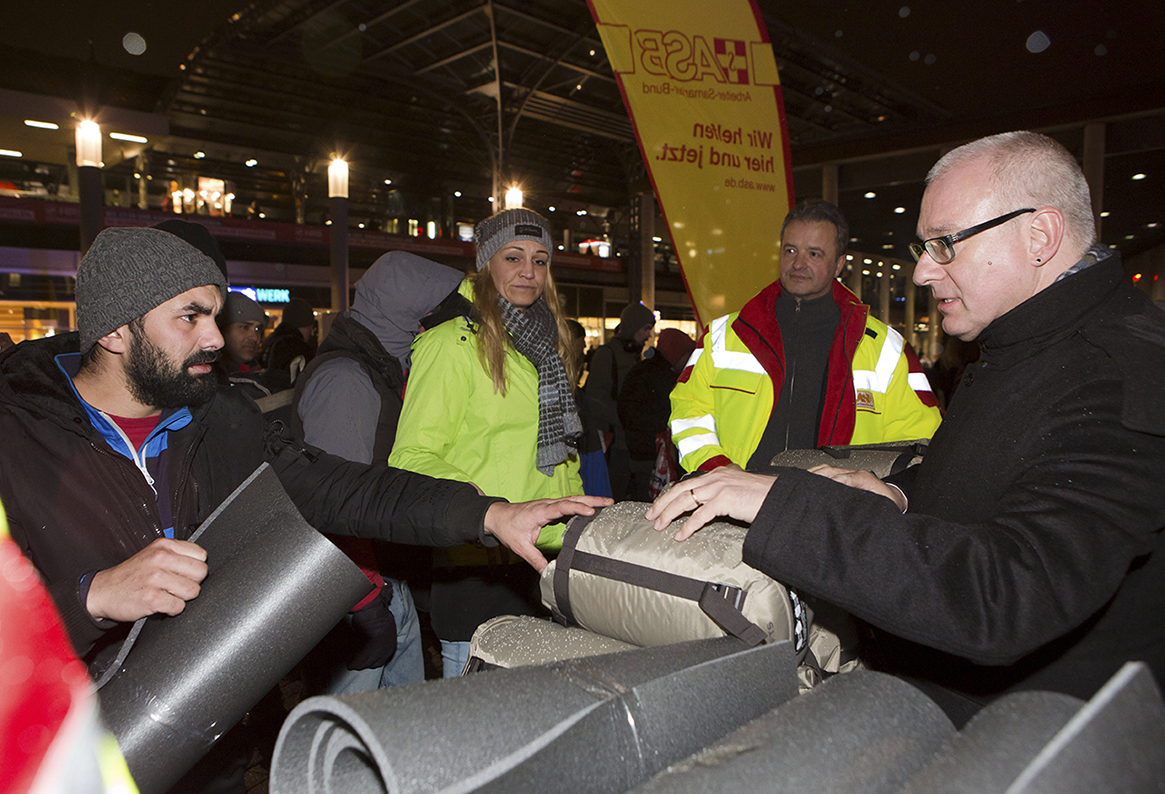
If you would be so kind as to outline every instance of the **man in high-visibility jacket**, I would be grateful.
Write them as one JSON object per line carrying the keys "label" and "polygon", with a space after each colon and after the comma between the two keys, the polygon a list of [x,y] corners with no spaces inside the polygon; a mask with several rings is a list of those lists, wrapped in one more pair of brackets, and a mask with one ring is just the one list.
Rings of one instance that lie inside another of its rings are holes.
{"label": "man in high-visibility jacket", "polygon": [[672,391],[671,431],[685,470],[709,470],[725,465],[753,468],[766,466],[776,454],[788,449],[809,449],[825,445],[860,444],[929,438],[942,420],[937,403],[914,351],[899,333],[869,315],[869,308],[836,280],[844,265],[849,231],[845,218],[832,203],[812,199],[791,209],[783,223],[780,276],[736,313],[714,319]]}

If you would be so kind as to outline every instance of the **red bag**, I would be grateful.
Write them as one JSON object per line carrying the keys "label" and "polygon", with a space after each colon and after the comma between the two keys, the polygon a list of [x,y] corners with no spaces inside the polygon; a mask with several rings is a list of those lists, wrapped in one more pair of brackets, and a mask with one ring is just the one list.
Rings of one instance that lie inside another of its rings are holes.
{"label": "red bag", "polygon": [[671,440],[670,430],[656,433],[655,445],[656,449],[656,458],[649,485],[649,493],[652,500],[658,497],[667,486],[679,479],[679,468],[677,451]]}

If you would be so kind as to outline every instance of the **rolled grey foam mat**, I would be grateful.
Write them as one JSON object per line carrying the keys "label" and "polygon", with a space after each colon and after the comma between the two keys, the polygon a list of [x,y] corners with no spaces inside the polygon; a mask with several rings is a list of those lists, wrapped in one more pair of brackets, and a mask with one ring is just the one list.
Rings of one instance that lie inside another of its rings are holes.
{"label": "rolled grey foam mat", "polygon": [[725,637],[484,673],[350,696],[309,698],[296,707],[282,726],[271,766],[271,793],[412,794],[422,792],[504,792],[514,794],[553,792],[622,792],[797,694],[796,669],[791,643],[783,642],[745,650],[739,639]]}
{"label": "rolled grey foam mat", "polygon": [[635,790],[636,794],[751,792],[802,794],[809,791],[825,794],[877,794],[895,792],[953,738],[956,730],[938,706],[918,689],[894,677],[863,670],[834,677],[725,737],[682,763],[678,763]]}
{"label": "rolled grey foam mat", "polygon": [[116,675],[99,692],[102,715],[118,742],[141,793],[165,792],[262,698],[335,624],[371,588],[368,579],[344,554],[306,523],[284,491],[273,471],[264,464],[206,521],[195,536],[207,552],[209,571],[199,594],[178,617],[149,617]]}
{"label": "rolled grey foam mat", "polygon": [[1008,789],[1009,794],[1090,794],[1101,791],[1144,792],[1165,792],[1165,702],[1148,666],[1141,662],[1126,662],[1118,672],[1099,690],[1045,746]]}
{"label": "rolled grey foam mat", "polygon": [[1081,700],[1064,694],[1038,691],[1011,693],[992,703],[973,717],[936,761],[909,782],[902,794],[1003,794],[1042,749],[1077,713],[1084,704]]}

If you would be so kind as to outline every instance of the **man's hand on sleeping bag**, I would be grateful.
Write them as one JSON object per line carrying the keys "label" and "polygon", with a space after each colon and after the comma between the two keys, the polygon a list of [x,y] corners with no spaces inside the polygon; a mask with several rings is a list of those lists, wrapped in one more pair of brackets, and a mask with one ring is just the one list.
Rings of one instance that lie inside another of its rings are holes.
{"label": "man's hand on sleeping bag", "polygon": [[845,469],[822,464],[808,470],[812,473],[826,477],[847,486],[871,492],[891,500],[898,508],[900,512],[907,512],[907,500],[905,494],[897,487],[884,482],[869,471]]}
{"label": "man's hand on sleeping bag", "polygon": [[661,532],[683,513],[693,512],[675,536],[676,541],[685,540],[716,517],[727,516],[746,522],[754,521],[776,477],[748,473],[733,467],[724,466],[704,475],[678,482],[656,500],[644,515],[646,519],[654,521],[654,528]]}
{"label": "man's hand on sleeping bag", "polygon": [[546,499],[512,504],[499,501],[491,505],[485,514],[485,531],[497,538],[500,543],[528,562],[540,573],[548,563],[544,556],[534,545],[544,525],[572,515],[593,515],[594,508],[613,504],[610,498],[579,495],[556,499]]}

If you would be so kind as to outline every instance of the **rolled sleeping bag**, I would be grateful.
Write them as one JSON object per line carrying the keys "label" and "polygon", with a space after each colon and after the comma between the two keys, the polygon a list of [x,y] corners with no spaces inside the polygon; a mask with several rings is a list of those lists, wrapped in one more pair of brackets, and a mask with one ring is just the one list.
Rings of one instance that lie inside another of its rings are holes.
{"label": "rolled sleeping bag", "polygon": [[804,450],[786,450],[773,457],[770,465],[774,467],[784,466],[805,469],[824,464],[839,468],[869,471],[879,478],[886,477],[922,461],[930,439],[913,440],[861,445],[836,445]]}
{"label": "rolled sleeping bag", "polygon": [[308,698],[292,710],[278,737],[269,778],[271,794],[332,791],[348,794],[419,794],[423,792],[494,792],[510,794],[622,792],[797,694],[795,663],[789,642],[747,649],[733,637],[720,638],[496,671],[347,696]]}
{"label": "rolled sleeping bag", "polygon": [[574,627],[566,627],[543,618],[528,616],[503,615],[490,619],[476,629],[471,639],[467,672],[477,672],[494,669],[519,667],[631,650],[636,646]]}
{"label": "rolled sleeping bag", "polygon": [[939,707],[920,690],[898,678],[864,669],[835,677],[753,721],[682,762],[675,764],[635,790],[633,794],[750,794],[762,791],[768,794],[803,794],[808,791],[824,794],[890,794],[897,791],[955,737],[955,728]]}
{"label": "rolled sleeping bag", "polygon": [[102,716],[116,738],[141,793],[166,792],[298,662],[370,589],[369,579],[345,555],[305,521],[267,464],[263,464],[206,520],[193,537],[207,551],[209,571],[198,596],[177,617],[155,616],[145,619],[131,650],[99,693]]}
{"label": "rolled sleeping bag", "polygon": [[742,548],[747,529],[725,521],[708,524],[686,541],[676,542],[673,536],[687,519],[683,516],[662,532],[654,530],[653,523],[644,518],[647,503],[625,502],[596,510],[593,516],[575,516],[564,533],[562,552],[543,571],[540,582],[541,598],[557,621],[639,646],[653,646],[732,634],[748,644],[791,640],[798,655],[805,651],[810,617],[796,593],[742,561]]}

